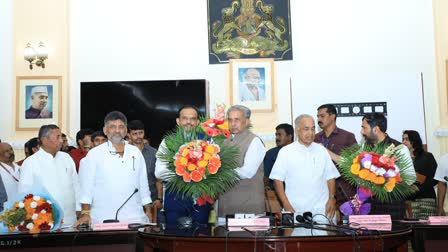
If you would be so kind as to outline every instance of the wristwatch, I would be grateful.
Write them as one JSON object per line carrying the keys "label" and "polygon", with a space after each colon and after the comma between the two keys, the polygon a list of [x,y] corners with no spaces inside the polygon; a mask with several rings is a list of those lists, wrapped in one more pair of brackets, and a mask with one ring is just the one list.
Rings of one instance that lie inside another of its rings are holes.
{"label": "wristwatch", "polygon": [[163,204],[163,199],[161,198],[157,198],[154,200],[159,200],[161,204],[162,202]]}
{"label": "wristwatch", "polygon": [[336,195],[334,194],[330,194],[329,197],[331,198],[336,199]]}

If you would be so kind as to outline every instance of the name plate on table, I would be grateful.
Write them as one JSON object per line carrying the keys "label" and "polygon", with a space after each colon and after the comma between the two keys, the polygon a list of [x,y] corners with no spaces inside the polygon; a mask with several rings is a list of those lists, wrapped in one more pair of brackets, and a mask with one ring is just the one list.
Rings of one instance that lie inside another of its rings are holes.
{"label": "name plate on table", "polygon": [[356,228],[366,228],[370,230],[375,230],[388,231],[392,230],[392,221],[390,215],[350,215],[349,218],[349,222],[351,227]]}
{"label": "name plate on table", "polygon": [[429,224],[441,224],[443,225],[448,224],[448,216],[429,216],[428,219]]}
{"label": "name plate on table", "polygon": [[97,223],[93,224],[92,230],[127,230],[128,228],[128,223],[125,223],[118,222],[114,223]]}
{"label": "name plate on table", "polygon": [[228,230],[231,231],[241,231],[245,229],[252,231],[259,231],[268,230],[270,226],[269,218],[255,218],[243,219],[229,218],[228,221]]}

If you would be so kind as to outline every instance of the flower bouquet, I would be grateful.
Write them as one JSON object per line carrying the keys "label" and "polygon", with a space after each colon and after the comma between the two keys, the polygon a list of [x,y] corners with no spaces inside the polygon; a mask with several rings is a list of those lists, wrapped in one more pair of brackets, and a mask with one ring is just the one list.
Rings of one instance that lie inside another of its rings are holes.
{"label": "flower bouquet", "polygon": [[178,194],[194,199],[200,205],[205,204],[205,200],[212,204],[215,198],[220,194],[227,190],[236,184],[240,180],[234,169],[237,167],[236,158],[238,154],[238,148],[233,146],[223,144],[224,140],[231,136],[228,127],[228,122],[224,118],[224,105],[218,105],[215,111],[216,118],[206,119],[201,119],[201,123],[195,128],[189,132],[181,126],[169,134],[164,138],[165,146],[161,145],[161,152],[157,155],[163,162],[167,163],[169,172],[165,175],[167,182],[167,189]]}
{"label": "flower bouquet", "polygon": [[0,214],[0,220],[3,224],[3,229],[7,228],[10,231],[17,231],[35,233],[46,230],[54,230],[60,227],[62,216],[62,211],[58,204],[51,200],[51,198],[47,196],[43,196],[28,194],[18,201],[14,202],[11,207],[7,208],[4,212]]}
{"label": "flower bouquet", "polygon": [[341,168],[341,173],[350,184],[357,186],[357,194],[350,200],[342,204],[339,208],[344,215],[359,214],[368,214],[370,211],[370,203],[367,202],[371,195],[375,195],[380,202],[389,202],[393,200],[397,200],[404,199],[414,192],[411,186],[414,178],[411,174],[412,164],[410,159],[403,155],[400,151],[403,145],[396,146],[392,144],[388,146],[381,144],[375,146],[367,145],[357,145],[343,150],[341,154],[341,159],[338,166]]}

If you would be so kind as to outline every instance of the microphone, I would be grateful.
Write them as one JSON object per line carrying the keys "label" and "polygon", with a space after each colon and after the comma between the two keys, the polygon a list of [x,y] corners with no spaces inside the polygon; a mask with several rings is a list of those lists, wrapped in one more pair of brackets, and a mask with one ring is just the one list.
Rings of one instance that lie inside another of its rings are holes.
{"label": "microphone", "polygon": [[303,213],[303,217],[302,215],[297,215],[296,217],[296,221],[303,224],[315,224],[317,223],[313,221],[313,216],[311,212],[308,211]]}
{"label": "microphone", "polygon": [[448,176],[444,176],[445,181],[447,181],[448,183]]}
{"label": "microphone", "polygon": [[104,223],[117,223],[120,221],[117,219],[118,213],[125,204],[138,192],[138,191],[137,187],[133,192],[126,200],[118,209],[116,212],[115,219],[107,219],[102,222]]}
{"label": "microphone", "polygon": [[[313,214],[310,212],[304,212],[303,215],[298,215],[296,216],[296,220],[300,223],[304,224],[306,228],[315,228],[315,230],[317,226],[322,225],[328,227],[336,228],[336,230],[340,232],[342,230],[347,231],[347,230],[356,232],[361,231],[357,228],[353,228],[348,226],[332,225],[334,224],[319,223],[313,220]],[[334,231],[335,230],[323,229],[322,230],[330,231]]]}

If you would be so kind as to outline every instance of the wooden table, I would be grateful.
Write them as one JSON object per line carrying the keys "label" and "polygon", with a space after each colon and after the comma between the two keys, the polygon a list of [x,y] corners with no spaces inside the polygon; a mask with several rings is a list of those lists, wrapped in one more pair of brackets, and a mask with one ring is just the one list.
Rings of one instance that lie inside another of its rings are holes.
{"label": "wooden table", "polygon": [[412,238],[413,248],[415,252],[422,252],[426,251],[431,252],[444,251],[448,251],[448,225],[443,225],[414,223],[412,226],[413,233]]}
{"label": "wooden table", "polygon": [[237,251],[321,251],[329,252],[344,251],[386,251],[390,250],[407,252],[407,241],[412,231],[409,225],[394,224],[391,231],[366,231],[362,234],[357,235],[353,235],[348,232],[342,232],[332,228],[328,228],[328,230],[319,230],[301,227],[295,228],[274,228],[270,230],[261,232],[251,232],[245,231],[229,232],[224,226],[212,227],[198,227],[180,230],[176,227],[170,228],[152,227],[139,230],[139,236],[144,240],[144,251],[150,252],[154,251],[173,252],[189,252],[210,251],[215,252],[224,251],[228,252]]}

